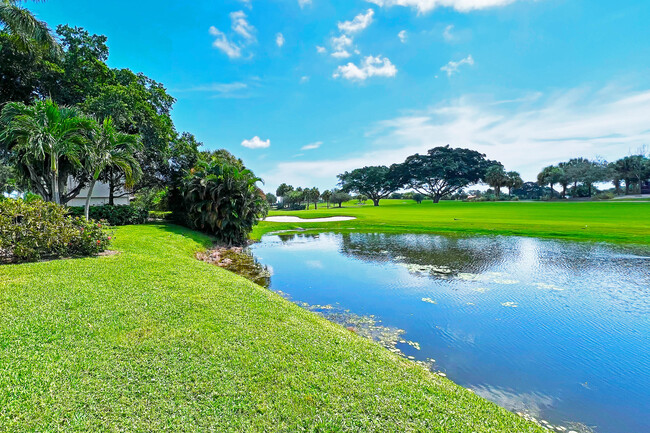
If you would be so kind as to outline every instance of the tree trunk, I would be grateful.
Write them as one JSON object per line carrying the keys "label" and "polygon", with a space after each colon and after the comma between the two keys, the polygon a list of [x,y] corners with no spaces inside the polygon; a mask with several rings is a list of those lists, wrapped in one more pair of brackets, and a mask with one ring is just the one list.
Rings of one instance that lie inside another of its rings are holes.
{"label": "tree trunk", "polygon": [[113,171],[111,167],[109,174],[109,200],[108,204],[112,206],[114,205],[115,181],[114,183]]}
{"label": "tree trunk", "polygon": [[588,185],[588,196],[591,197],[592,195],[592,185],[590,182]]}
{"label": "tree trunk", "polygon": [[315,208],[315,210],[319,209],[317,207],[317,202],[314,202]]}
{"label": "tree trunk", "polygon": [[439,195],[434,195],[432,199],[433,199],[433,203],[435,204],[439,203],[439,202],[441,198],[441,196]]}
{"label": "tree trunk", "polygon": [[551,191],[550,194],[550,199],[553,199],[555,191],[554,192],[553,185],[555,184],[551,183],[550,186]]}
{"label": "tree trunk", "polygon": [[59,204],[60,204],[60,198],[58,180],[58,175],[56,172],[52,172],[52,199],[54,203]]}
{"label": "tree trunk", "polygon": [[496,186],[495,189],[495,191],[497,199],[500,197],[500,186]]}
{"label": "tree trunk", "polygon": [[380,199],[372,199],[374,206],[379,206],[379,203]]}
{"label": "tree trunk", "polygon": [[91,199],[95,183],[95,179],[92,179],[90,183],[89,188],[87,194],[85,206],[85,217],[88,222],[89,219],[89,212]]}
{"label": "tree trunk", "polygon": [[629,191],[630,183],[629,179],[625,179],[625,195],[629,195]]}
{"label": "tree trunk", "polygon": [[562,192],[562,198],[565,199],[566,197],[567,186],[568,185],[564,184],[561,186],[563,187]]}
{"label": "tree trunk", "polygon": [[340,202],[338,207],[341,208],[342,208],[342,202]]}

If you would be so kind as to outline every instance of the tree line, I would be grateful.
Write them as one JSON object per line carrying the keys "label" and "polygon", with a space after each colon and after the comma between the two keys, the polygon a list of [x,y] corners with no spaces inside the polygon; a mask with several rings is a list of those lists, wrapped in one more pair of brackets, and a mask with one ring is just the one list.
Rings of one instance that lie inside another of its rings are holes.
{"label": "tree line", "polygon": [[327,207],[331,204],[337,205],[341,207],[343,203],[352,200],[352,196],[348,193],[337,189],[326,190],[321,193],[317,187],[310,188],[294,187],[283,182],[276,190],[277,196],[270,193],[266,195],[269,205],[275,205],[279,208],[292,209],[296,210],[305,209],[309,209],[311,203],[317,210],[319,201],[325,202]]}
{"label": "tree line", "polygon": [[584,158],[575,158],[565,162],[545,167],[538,175],[537,180],[540,185],[548,185],[551,190],[551,195],[555,194],[554,186],[558,184],[561,188],[559,196],[566,199],[568,191],[573,196],[592,196],[594,184],[604,182],[613,182],[615,194],[642,193],[643,183],[650,179],[650,159],[644,155],[644,151],[640,149],[639,154],[627,156],[610,163],[599,160],[591,160]]}
{"label": "tree line", "polygon": [[[544,197],[591,197],[598,183],[613,182],[615,194],[650,192],[650,160],[641,149],[637,155],[626,156],[614,162],[577,158],[546,167],[538,174],[536,182],[525,182],[517,171],[507,171],[502,163],[487,159],[485,155],[473,150],[462,148],[452,148],[448,145],[431,149],[425,154],[415,154],[406,158],[404,162],[385,166],[368,166],[345,172],[338,175],[340,189],[324,192],[320,197],[325,201],[339,204],[352,199],[351,192],[361,201],[371,200],[376,207],[384,198],[405,198],[412,199],[419,203],[427,197],[437,204],[442,198],[466,198],[484,193],[478,190],[467,192],[465,188],[482,183],[493,189],[487,190],[496,200],[503,199],[503,189],[507,188],[507,197],[538,199]],[[319,193],[317,188],[295,189],[291,185],[282,184],[275,193],[282,198],[282,207],[305,208],[304,203],[318,203]],[[413,190],[407,193],[396,192],[405,189]],[[561,191],[555,191],[556,185],[560,185]]]}

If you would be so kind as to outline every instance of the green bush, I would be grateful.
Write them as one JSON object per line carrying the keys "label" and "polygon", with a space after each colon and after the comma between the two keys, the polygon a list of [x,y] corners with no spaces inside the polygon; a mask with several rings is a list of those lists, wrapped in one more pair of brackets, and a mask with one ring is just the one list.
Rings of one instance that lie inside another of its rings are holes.
{"label": "green bush", "polygon": [[246,243],[248,234],[257,223],[267,215],[268,206],[263,193],[256,185],[260,180],[251,171],[213,157],[210,161],[201,161],[185,178],[182,187],[182,193],[184,201],[184,207],[182,219],[189,227],[215,235],[220,241],[229,245]]}
{"label": "green bush", "polygon": [[72,256],[86,256],[96,254],[105,250],[111,239],[108,226],[104,222],[87,221],[83,218],[67,215],[67,209],[54,203],[35,200],[29,201],[8,199],[0,201],[0,262],[13,262],[34,261],[45,258],[52,258]]}
{"label": "green bush", "polygon": [[[116,226],[140,224],[146,223],[149,215],[147,210],[132,206],[126,205],[113,206],[111,205],[104,205],[100,206],[91,206],[89,212],[90,218],[96,220],[105,220],[109,225]],[[69,207],[69,214],[73,216],[84,217],[84,207]]]}
{"label": "green bush", "polygon": [[172,220],[173,218],[173,213],[170,211],[149,211],[149,218],[157,220]]}
{"label": "green bush", "polygon": [[601,200],[610,200],[615,198],[615,194],[612,192],[600,192],[593,196],[594,199]]}

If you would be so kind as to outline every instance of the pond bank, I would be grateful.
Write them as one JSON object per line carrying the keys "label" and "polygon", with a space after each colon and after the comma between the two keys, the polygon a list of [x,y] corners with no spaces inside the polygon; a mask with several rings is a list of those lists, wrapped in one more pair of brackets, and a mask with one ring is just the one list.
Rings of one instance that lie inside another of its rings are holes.
{"label": "pond bank", "polygon": [[[197,232],[167,224],[116,227],[113,248],[121,252],[113,256],[0,267],[0,328],[7,337],[0,347],[0,361],[7,373],[0,376],[0,401],[7,402],[0,414],[0,431],[51,430],[91,431],[101,424],[128,431],[160,430],[198,432],[218,427],[225,431],[479,431],[483,433],[543,432],[539,427],[337,325],[330,322],[241,277],[194,258],[197,252],[211,246],[211,239]],[[45,383],[57,392],[42,392]]]}

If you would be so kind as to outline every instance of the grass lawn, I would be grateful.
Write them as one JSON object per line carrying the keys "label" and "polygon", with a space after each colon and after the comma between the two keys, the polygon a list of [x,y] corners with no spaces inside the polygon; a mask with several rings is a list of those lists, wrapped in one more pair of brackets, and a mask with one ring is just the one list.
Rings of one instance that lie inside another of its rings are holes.
{"label": "grass lawn", "polygon": [[559,238],[572,240],[603,241],[617,243],[650,244],[650,203],[646,202],[481,202],[471,203],[444,201],[434,206],[430,200],[419,205],[411,201],[397,200],[382,200],[377,208],[371,204],[359,205],[351,201],[342,208],[326,208],[322,205],[316,210],[302,211],[272,211],[270,215],[293,215],[305,218],[311,218],[340,215],[353,216],[358,219],[344,222],[312,223],[305,222],[293,223],[280,223],[262,222],[255,229],[251,237],[258,239],[264,234],[272,231],[295,229],[299,227],[310,230],[323,231],[386,232],[485,234],[512,235]]}
{"label": "grass lawn", "polygon": [[209,238],[172,225],[153,224],[117,228],[114,246],[120,253],[113,256],[0,266],[0,431],[167,431],[171,432],[210,431],[378,431],[477,432],[541,432],[541,429],[357,335],[287,301],[277,295],[225,270],[194,259],[195,252],[209,245]]}

